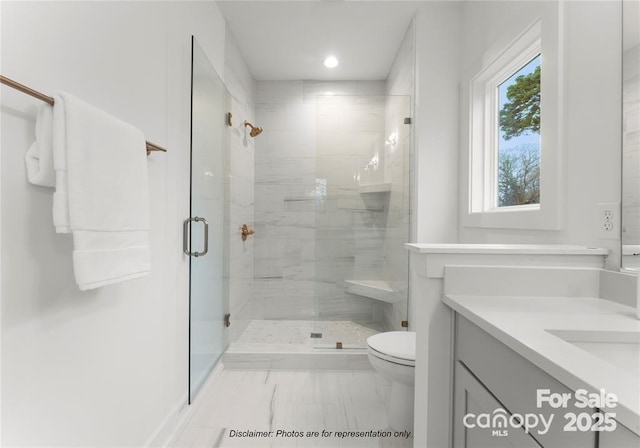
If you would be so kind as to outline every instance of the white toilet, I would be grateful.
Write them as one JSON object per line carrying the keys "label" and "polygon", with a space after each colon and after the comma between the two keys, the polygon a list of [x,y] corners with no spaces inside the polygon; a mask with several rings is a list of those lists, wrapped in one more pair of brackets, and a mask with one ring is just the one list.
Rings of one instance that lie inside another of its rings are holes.
{"label": "white toilet", "polygon": [[406,430],[413,431],[415,362],[416,342],[415,332],[403,331],[382,332],[367,338],[367,346],[368,358],[373,367],[380,373],[392,381],[392,385],[389,403],[387,409],[389,426],[398,431]]}

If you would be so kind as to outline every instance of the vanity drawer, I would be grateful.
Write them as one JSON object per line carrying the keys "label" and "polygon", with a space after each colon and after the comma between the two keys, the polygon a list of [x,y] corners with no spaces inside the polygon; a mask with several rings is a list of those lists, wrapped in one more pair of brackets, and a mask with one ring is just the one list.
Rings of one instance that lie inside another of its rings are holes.
{"label": "vanity drawer", "polygon": [[586,410],[574,407],[570,399],[568,407],[555,409],[549,407],[546,403],[540,408],[536,408],[537,389],[549,389],[551,393],[570,393],[573,398],[573,391],[472,323],[456,313],[456,360],[464,364],[470,371],[496,398],[510,414],[541,414],[547,419],[552,415],[554,416],[550,428],[546,434],[539,434],[535,429],[531,434],[543,447],[548,448],[587,448],[596,446],[597,440],[595,432],[565,432],[564,428],[567,421],[564,416],[568,412],[579,414]]}

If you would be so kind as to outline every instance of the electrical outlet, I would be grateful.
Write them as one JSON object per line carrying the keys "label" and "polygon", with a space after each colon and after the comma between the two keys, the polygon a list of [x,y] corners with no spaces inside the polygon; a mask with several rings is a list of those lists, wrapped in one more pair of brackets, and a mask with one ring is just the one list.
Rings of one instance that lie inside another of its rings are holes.
{"label": "electrical outlet", "polygon": [[596,222],[598,237],[600,239],[620,239],[620,202],[608,202],[606,203],[598,203],[596,208],[597,210],[595,224]]}

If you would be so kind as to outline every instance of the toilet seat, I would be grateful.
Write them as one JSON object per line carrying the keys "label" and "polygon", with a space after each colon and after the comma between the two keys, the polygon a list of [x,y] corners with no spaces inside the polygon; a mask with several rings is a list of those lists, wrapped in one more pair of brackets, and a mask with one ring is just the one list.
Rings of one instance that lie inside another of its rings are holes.
{"label": "toilet seat", "polygon": [[415,332],[403,331],[394,331],[376,334],[366,339],[370,354],[384,360],[398,364],[413,367],[415,366],[415,354],[416,350],[415,345]]}

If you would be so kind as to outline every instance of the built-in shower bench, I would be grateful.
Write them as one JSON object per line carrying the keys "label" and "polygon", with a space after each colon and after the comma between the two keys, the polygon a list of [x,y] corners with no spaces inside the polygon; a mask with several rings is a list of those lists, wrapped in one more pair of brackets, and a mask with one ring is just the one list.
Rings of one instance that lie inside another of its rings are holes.
{"label": "built-in shower bench", "polygon": [[393,290],[386,281],[380,280],[345,280],[345,291],[349,293],[358,295],[389,303],[395,303],[397,300]]}

